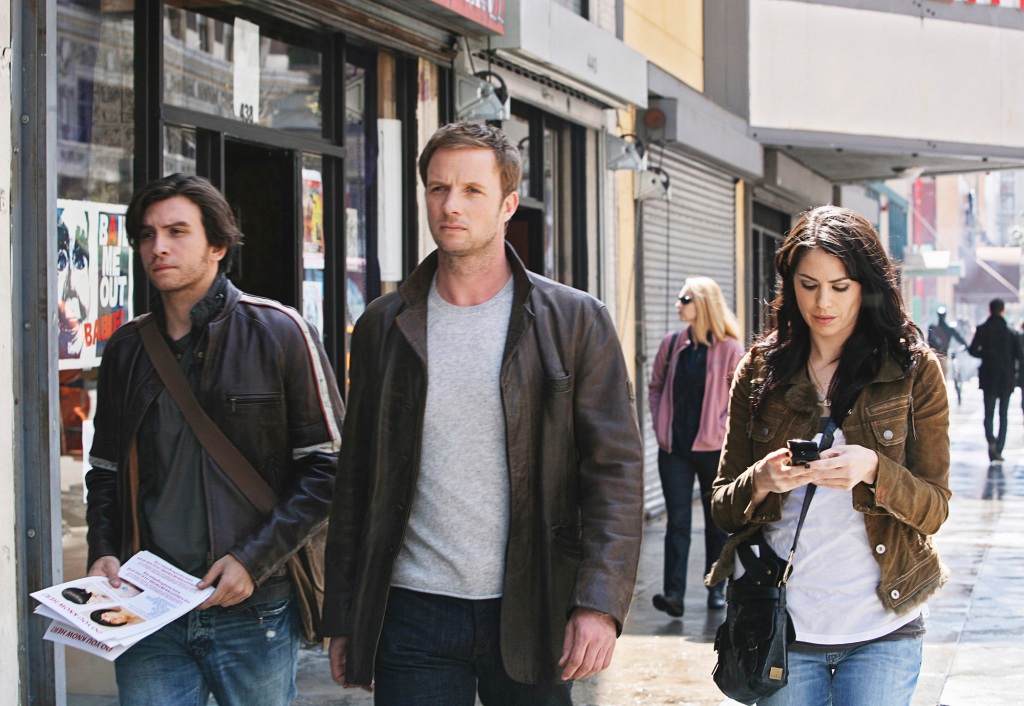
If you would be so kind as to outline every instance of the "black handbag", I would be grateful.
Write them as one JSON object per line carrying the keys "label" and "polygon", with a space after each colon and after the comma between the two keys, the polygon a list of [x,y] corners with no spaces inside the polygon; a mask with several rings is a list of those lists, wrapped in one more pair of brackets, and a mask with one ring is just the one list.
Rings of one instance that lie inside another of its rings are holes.
{"label": "black handbag", "polygon": [[[751,704],[780,690],[788,683],[788,647],[796,638],[786,605],[786,588],[798,539],[816,486],[812,484],[807,487],[791,550],[785,561],[773,551],[759,530],[737,545],[736,553],[744,568],[743,576],[728,581],[726,621],[718,628],[714,645],[719,658],[711,676],[725,696],[745,704]],[[832,445],[835,423],[830,419],[819,446],[819,452]]]}

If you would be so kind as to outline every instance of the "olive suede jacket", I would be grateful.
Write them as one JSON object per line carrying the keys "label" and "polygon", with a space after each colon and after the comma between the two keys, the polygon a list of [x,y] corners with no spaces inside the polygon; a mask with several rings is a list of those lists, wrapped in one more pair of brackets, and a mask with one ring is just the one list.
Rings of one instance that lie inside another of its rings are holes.
{"label": "olive suede jacket", "polygon": [[[948,579],[930,539],[948,517],[949,469],[948,403],[946,387],[936,355],[930,351],[914,355],[909,371],[905,371],[888,352],[876,377],[863,389],[841,428],[848,443],[877,451],[879,462],[875,490],[860,482],[851,492],[853,508],[862,513],[873,554],[881,569],[881,580],[875,592],[885,608],[901,615],[921,603]],[[733,383],[725,447],[713,491],[712,510],[715,523],[733,534],[705,582],[710,585],[732,575],[736,545],[764,524],[779,521],[785,494],[771,493],[758,507],[753,506],[753,466],[769,453],[784,447],[788,438],[811,438],[817,432],[820,416],[815,389],[804,370],[765,401],[760,416],[751,415],[750,394],[762,377],[761,362],[748,353],[741,362]]]}
{"label": "olive suede jacket", "polygon": [[[621,627],[632,598],[642,534],[643,454],[632,392],[617,334],[605,307],[591,296],[526,271],[510,247],[506,249],[514,280],[513,303],[499,380],[505,422],[510,488],[509,524],[501,615],[501,653],[508,675],[522,683],[556,683],[567,618],[575,607],[589,608],[612,616]],[[428,256],[399,289],[372,302],[357,323],[352,339],[351,388],[327,543],[323,623],[327,635],[348,636],[346,675],[349,684],[370,685],[396,555],[400,550],[416,489],[427,388],[427,298],[437,265],[437,252]]]}

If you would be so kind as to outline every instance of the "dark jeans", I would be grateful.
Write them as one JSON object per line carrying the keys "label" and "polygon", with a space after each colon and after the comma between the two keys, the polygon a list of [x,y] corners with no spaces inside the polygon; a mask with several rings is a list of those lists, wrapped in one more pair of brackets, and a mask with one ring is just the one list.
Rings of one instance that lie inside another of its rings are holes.
{"label": "dark jeans", "polygon": [[[704,518],[705,576],[721,553],[728,535],[714,524],[711,515],[711,502],[712,484],[716,476],[720,452],[692,452],[685,454],[669,453],[659,450],[659,471],[668,517],[664,547],[664,594],[683,597],[686,591],[688,558],[691,540],[693,489],[695,477],[699,482]],[[722,589],[722,582],[714,588]]]}
{"label": "dark jeans", "polygon": [[[983,391],[984,415],[984,427],[986,438],[990,446],[990,461],[993,457],[992,450],[996,451],[996,455],[1001,456],[1005,443],[1007,432],[1008,412],[1011,390],[1006,392],[990,391]],[[994,434],[993,429],[995,408],[998,400],[999,410],[999,430],[998,435]]]}
{"label": "dark jeans", "polygon": [[529,685],[514,681],[505,673],[500,652],[500,623],[501,599],[470,600],[395,588],[391,588],[376,657],[374,704],[378,706],[473,706],[478,688],[480,700],[484,706],[571,706],[571,684]]}

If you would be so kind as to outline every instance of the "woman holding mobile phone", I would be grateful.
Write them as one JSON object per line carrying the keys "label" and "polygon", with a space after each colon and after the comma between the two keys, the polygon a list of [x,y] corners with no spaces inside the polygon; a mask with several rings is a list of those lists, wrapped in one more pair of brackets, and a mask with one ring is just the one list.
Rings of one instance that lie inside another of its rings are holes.
{"label": "woman holding mobile phone", "polygon": [[[905,312],[892,265],[874,228],[861,216],[843,207],[823,206],[803,214],[777,252],[778,292],[769,309],[769,326],[740,364],[730,398],[728,431],[714,488],[712,510],[716,524],[733,534],[707,579],[709,585],[733,574],[735,545],[761,528],[770,547],[781,556],[788,555],[808,484],[817,485],[798,543],[787,590],[788,608],[797,639],[789,648],[788,686],[758,702],[759,706],[909,704],[920,672],[926,600],[948,577],[930,540],[948,515],[949,486],[948,400],[939,362]],[[830,416],[836,427],[833,445],[814,460],[795,464],[785,441],[795,438],[818,441]]]}

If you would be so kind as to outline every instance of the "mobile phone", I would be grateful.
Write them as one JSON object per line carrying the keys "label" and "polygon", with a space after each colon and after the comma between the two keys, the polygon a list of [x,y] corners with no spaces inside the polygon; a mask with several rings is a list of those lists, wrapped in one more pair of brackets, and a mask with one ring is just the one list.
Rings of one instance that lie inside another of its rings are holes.
{"label": "mobile phone", "polygon": [[787,446],[791,453],[792,459],[791,465],[797,465],[802,464],[819,459],[819,452],[817,444],[812,441],[796,439],[791,439],[787,441]]}

